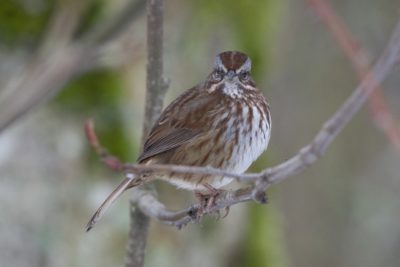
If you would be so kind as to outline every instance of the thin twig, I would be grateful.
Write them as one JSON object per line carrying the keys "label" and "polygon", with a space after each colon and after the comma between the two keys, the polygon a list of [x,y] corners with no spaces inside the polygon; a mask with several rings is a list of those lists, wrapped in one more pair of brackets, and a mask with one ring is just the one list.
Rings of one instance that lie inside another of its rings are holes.
{"label": "thin twig", "polygon": [[[342,50],[343,52],[351,62],[356,71],[360,81],[367,75],[370,69],[369,58],[367,51],[364,48],[354,37],[340,18],[335,12],[328,0],[308,0],[311,6],[319,16]],[[400,150],[400,129],[397,125],[396,121],[393,117],[389,107],[382,93],[383,89],[379,84],[378,87],[372,93],[369,98],[369,106],[376,126],[381,129],[396,148]]]}
{"label": "thin twig", "polygon": [[115,171],[121,171],[125,168],[124,167],[123,163],[116,157],[108,153],[108,151],[102,146],[101,145],[94,130],[94,123],[92,120],[88,119],[85,123],[85,134],[91,145],[95,150],[97,154],[106,166]]}

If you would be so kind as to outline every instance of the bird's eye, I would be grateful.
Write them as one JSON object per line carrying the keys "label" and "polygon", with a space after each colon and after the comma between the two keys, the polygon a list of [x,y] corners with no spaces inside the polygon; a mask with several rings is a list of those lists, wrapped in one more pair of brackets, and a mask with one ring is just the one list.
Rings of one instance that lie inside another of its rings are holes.
{"label": "bird's eye", "polygon": [[240,79],[244,81],[247,81],[249,78],[250,77],[249,72],[244,72],[240,73]]}
{"label": "bird's eye", "polygon": [[216,81],[218,81],[222,80],[223,76],[223,72],[221,71],[214,71],[212,75],[212,79]]}

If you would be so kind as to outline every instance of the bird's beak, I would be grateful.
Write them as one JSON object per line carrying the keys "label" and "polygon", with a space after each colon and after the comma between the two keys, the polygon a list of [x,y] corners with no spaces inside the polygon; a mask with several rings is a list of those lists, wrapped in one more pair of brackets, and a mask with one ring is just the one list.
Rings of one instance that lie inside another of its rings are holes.
{"label": "bird's beak", "polygon": [[227,76],[228,80],[230,81],[234,80],[233,79],[236,75],[234,71],[233,70],[229,70],[231,71],[228,71]]}

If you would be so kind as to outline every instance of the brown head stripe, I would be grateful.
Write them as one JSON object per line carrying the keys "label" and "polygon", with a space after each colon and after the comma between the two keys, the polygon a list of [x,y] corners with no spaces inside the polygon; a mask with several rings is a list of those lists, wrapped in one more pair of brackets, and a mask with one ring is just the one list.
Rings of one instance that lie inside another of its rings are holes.
{"label": "brown head stripe", "polygon": [[221,53],[217,56],[221,59],[222,64],[228,69],[226,70],[236,70],[240,68],[246,61],[248,58],[249,57],[245,54],[237,51],[228,51]]}

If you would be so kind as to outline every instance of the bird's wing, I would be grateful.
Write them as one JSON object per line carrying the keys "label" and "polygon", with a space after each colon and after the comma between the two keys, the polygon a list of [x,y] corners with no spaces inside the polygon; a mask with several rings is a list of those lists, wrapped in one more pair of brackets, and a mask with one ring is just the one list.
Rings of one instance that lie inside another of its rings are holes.
{"label": "bird's wing", "polygon": [[209,123],[207,120],[207,113],[213,110],[217,103],[215,98],[207,93],[201,91],[197,86],[187,91],[174,101],[165,109],[147,137],[142,154],[138,157],[138,162],[141,162],[154,156],[178,147],[192,140],[197,136],[207,131]]}
{"label": "bird's wing", "polygon": [[152,140],[145,147],[143,152],[138,159],[138,162],[141,162],[158,154],[168,151],[181,145],[191,140],[202,131],[198,129],[172,128],[174,129],[169,129],[158,133],[158,135],[152,136]]}

